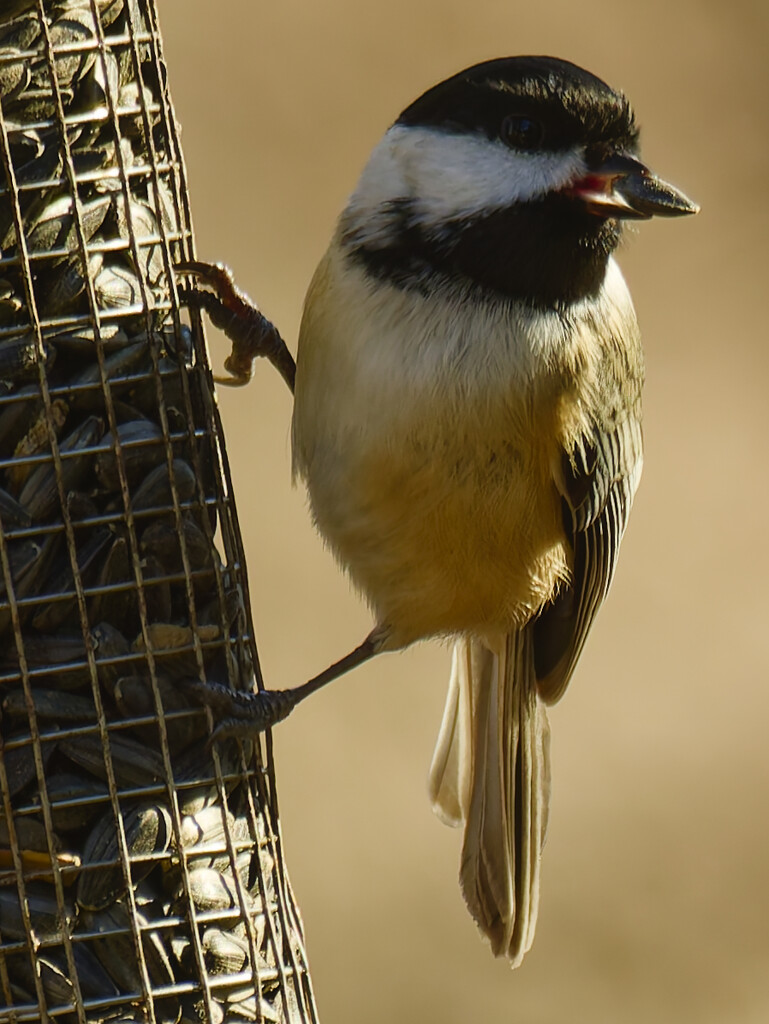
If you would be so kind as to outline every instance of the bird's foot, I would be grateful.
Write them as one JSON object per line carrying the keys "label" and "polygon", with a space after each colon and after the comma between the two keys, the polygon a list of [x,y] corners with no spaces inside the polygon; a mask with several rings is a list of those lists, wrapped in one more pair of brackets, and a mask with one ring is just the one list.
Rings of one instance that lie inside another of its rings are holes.
{"label": "bird's foot", "polygon": [[298,690],[266,690],[255,692],[235,691],[219,683],[190,680],[185,683],[185,689],[196,702],[212,710],[215,724],[210,743],[235,738],[250,738],[271,728],[287,717],[299,701]]}
{"label": "bird's foot", "polygon": [[235,387],[247,384],[253,375],[255,359],[265,356],[281,374],[293,392],[295,375],[295,362],[277,329],[260,311],[250,298],[235,285],[231,272],[226,266],[198,261],[186,261],[176,265],[176,272],[193,279],[194,287],[182,293],[184,304],[199,309],[205,309],[214,326],[222,330],[232,343],[232,350],[224,365],[229,376],[214,378],[219,383]]}
{"label": "bird's foot", "polygon": [[376,655],[382,649],[383,633],[376,628],[362,643],[346,656],[304,684],[288,690],[265,690],[254,693],[233,690],[219,683],[190,679],[183,684],[186,691],[197,703],[211,709],[215,722],[211,743],[230,738],[251,738],[284,720],[298,704],[333,680]]}

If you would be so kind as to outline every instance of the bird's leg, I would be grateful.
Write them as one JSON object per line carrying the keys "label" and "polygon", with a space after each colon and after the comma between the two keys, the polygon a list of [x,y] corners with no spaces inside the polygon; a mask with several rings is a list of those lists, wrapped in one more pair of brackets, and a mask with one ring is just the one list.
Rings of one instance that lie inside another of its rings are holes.
{"label": "bird's leg", "polygon": [[251,299],[235,285],[230,271],[226,266],[198,261],[188,261],[175,265],[176,272],[194,279],[195,287],[182,293],[184,305],[205,309],[214,325],[223,331],[232,343],[232,350],[224,365],[229,377],[215,377],[217,383],[240,387],[249,382],[253,373],[253,364],[257,357],[266,357],[279,372],[293,394],[296,368],[294,359],[276,328],[258,309]]}
{"label": "bird's leg", "polygon": [[254,693],[239,692],[217,683],[190,681],[185,684],[185,689],[202,704],[211,708],[217,721],[212,738],[216,742],[225,739],[251,736],[271,728],[287,717],[300,702],[333,680],[369,660],[382,650],[382,635],[376,629],[353,651],[301,686],[285,690],[265,690]]}

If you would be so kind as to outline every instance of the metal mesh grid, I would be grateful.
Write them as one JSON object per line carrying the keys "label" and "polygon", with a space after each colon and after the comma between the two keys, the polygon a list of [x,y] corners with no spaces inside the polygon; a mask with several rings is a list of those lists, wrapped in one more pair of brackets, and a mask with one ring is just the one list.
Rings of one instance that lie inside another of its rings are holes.
{"label": "metal mesh grid", "polygon": [[300,923],[282,863],[269,742],[207,749],[208,716],[187,695],[189,681],[214,680],[242,690],[261,678],[252,634],[242,547],[218,412],[199,317],[181,312],[171,267],[194,256],[187,196],[153,0],[4,0],[0,20],[0,318],[0,789],[0,1019],[179,1022],[312,1021],[315,1016]]}

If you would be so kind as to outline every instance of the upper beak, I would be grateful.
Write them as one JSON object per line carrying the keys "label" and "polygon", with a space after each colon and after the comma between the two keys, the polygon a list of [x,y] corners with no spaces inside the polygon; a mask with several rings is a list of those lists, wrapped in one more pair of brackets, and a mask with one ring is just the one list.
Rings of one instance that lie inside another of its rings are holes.
{"label": "upper beak", "polygon": [[632,219],[647,219],[653,216],[678,216],[697,213],[700,207],[673,186],[652,174],[646,166],[632,157],[617,154],[612,156],[569,186],[566,191],[583,201],[591,213],[607,218]]}

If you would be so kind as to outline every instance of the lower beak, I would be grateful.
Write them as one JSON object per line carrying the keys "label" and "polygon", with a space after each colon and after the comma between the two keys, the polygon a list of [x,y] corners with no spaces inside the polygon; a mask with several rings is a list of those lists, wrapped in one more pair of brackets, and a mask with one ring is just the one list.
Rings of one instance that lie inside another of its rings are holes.
{"label": "lower beak", "polygon": [[648,219],[654,216],[679,216],[697,213],[700,207],[673,186],[652,174],[645,165],[630,156],[614,155],[573,183],[566,189],[567,193],[582,201],[590,212],[605,218],[632,219]]}

